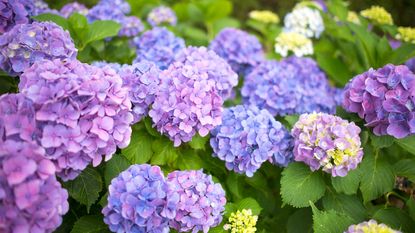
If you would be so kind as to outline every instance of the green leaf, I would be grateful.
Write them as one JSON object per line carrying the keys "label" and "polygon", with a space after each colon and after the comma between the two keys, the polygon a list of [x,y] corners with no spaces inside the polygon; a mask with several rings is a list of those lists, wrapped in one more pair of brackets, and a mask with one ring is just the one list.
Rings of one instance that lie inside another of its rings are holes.
{"label": "green leaf", "polygon": [[187,150],[178,154],[180,155],[176,161],[177,165],[174,167],[178,167],[181,170],[198,170],[203,168],[203,162],[199,155],[193,150]]}
{"label": "green leaf", "polygon": [[373,134],[370,134],[370,136],[371,142],[374,148],[379,149],[389,147],[394,143],[394,138],[391,136],[386,135],[384,136],[377,136]]}
{"label": "green leaf", "polygon": [[103,39],[110,37],[116,36],[121,27],[121,25],[120,24],[113,21],[107,20],[102,20],[100,21],[96,21],[89,25],[89,31],[84,43],[85,45],[91,42]]}
{"label": "green leaf", "polygon": [[303,207],[309,206],[309,202],[315,202],[321,198],[324,194],[326,189],[324,180],[319,172],[312,172],[309,167],[302,163],[291,163],[288,167],[284,169],[282,173],[281,184],[281,194],[283,202],[291,205],[298,208]]}
{"label": "green leaf", "polygon": [[298,120],[299,119],[299,115],[288,115],[284,117],[285,121],[287,121],[287,122],[291,127],[291,129]]}
{"label": "green leaf", "polygon": [[348,11],[348,10],[344,1],[340,0],[330,0],[332,1],[327,1],[327,7],[330,13],[334,14],[336,16],[341,20],[344,21],[347,19]]}
{"label": "green leaf", "polygon": [[288,220],[286,225],[287,229],[287,233],[312,233],[312,223],[313,225],[312,218],[312,213],[310,208],[304,208],[297,210],[295,213],[290,216]]}
{"label": "green leaf", "polygon": [[375,61],[376,51],[377,39],[374,34],[369,32],[365,27],[351,23],[347,23],[348,27],[354,32],[358,40],[358,42],[362,45],[364,54],[369,64],[367,65],[371,66],[375,66],[376,65]]}
{"label": "green leaf", "polygon": [[87,167],[76,179],[63,183],[63,187],[68,190],[70,196],[79,202],[87,207],[87,211],[89,212],[89,207],[96,202],[99,196],[99,193],[102,189],[103,183],[102,185],[102,180],[99,173],[95,170],[89,167]]}
{"label": "green leaf", "polygon": [[385,36],[383,37],[382,37],[376,46],[377,62],[377,66],[380,67],[385,65],[389,62],[388,61],[390,55],[393,51],[389,43],[389,41]]}
{"label": "green leaf", "polygon": [[395,141],[397,144],[408,152],[414,155],[415,155],[415,135],[413,136],[406,137],[402,139],[395,139]]}
{"label": "green leaf", "polygon": [[48,13],[44,13],[46,14],[42,14],[35,16],[32,17],[32,18],[38,21],[51,21],[62,27],[63,29],[68,30],[69,30],[69,25],[67,19],[61,16],[54,14]]}
{"label": "green leaf", "polygon": [[108,203],[108,190],[100,199],[99,204],[101,207],[105,207]]}
{"label": "green leaf", "polygon": [[232,213],[237,211],[238,209],[237,210],[237,205],[233,203],[228,202],[227,204],[226,202],[224,216],[227,218],[229,218],[231,214]]}
{"label": "green leaf", "polygon": [[254,198],[248,197],[249,198],[245,198],[237,202],[236,205],[237,210],[241,210],[245,209],[249,210],[250,208],[253,214],[254,215],[259,215],[262,209],[262,208],[259,204]]}
{"label": "green leaf", "polygon": [[76,221],[72,230],[71,233],[109,233],[108,227],[103,221],[103,217],[100,215],[89,215],[87,216],[83,216],[78,220]]}
{"label": "green leaf", "polygon": [[234,197],[235,199],[239,199],[242,198],[243,187],[242,186],[242,176],[232,172],[232,173],[229,174],[226,179],[226,185],[228,188],[230,192]]}
{"label": "green leaf", "polygon": [[222,0],[218,1],[211,1],[211,2],[208,6],[207,11],[205,16],[205,20],[209,21],[213,21],[218,19],[223,18],[229,15],[232,11],[232,4],[230,1],[226,0]]}
{"label": "green leaf", "polygon": [[394,166],[394,170],[397,176],[400,176],[407,177],[410,181],[415,182],[415,160],[413,159],[405,159],[397,162]]}
{"label": "green leaf", "polygon": [[152,150],[154,151],[154,155],[151,159],[151,163],[156,165],[160,165],[171,164],[175,162],[178,157],[178,154],[171,141],[166,138],[163,138],[153,141],[152,146]]}
{"label": "green leaf", "polygon": [[406,208],[411,218],[415,221],[415,201],[413,197],[411,197],[407,200],[406,204]]}
{"label": "green leaf", "polygon": [[395,65],[401,64],[405,62],[409,59],[415,56],[415,44],[405,43],[391,53],[388,57],[389,58],[387,62],[388,63],[397,64]]}
{"label": "green leaf", "polygon": [[415,221],[412,220],[403,210],[396,208],[383,208],[379,210],[371,217],[379,222],[384,223],[391,227],[395,229],[401,229],[403,233],[404,232],[412,232],[415,228]]}
{"label": "green leaf", "polygon": [[152,145],[152,139],[150,135],[144,130],[133,130],[130,143],[129,146],[124,149],[122,149],[121,153],[133,164],[140,164],[145,163],[149,161],[153,154]]}
{"label": "green leaf", "polygon": [[104,176],[106,184],[106,186],[110,186],[108,185],[110,184],[112,179],[117,176],[122,172],[128,168],[131,164],[122,154],[115,154],[112,159],[105,164],[105,171]]}
{"label": "green leaf", "polygon": [[145,117],[143,121],[144,121],[144,124],[147,131],[150,135],[156,137],[160,137],[161,135],[154,127],[153,129],[152,123],[153,125],[151,118],[149,117]]}
{"label": "green leaf", "polygon": [[334,57],[330,54],[326,53],[316,53],[316,58],[319,66],[337,83],[341,85],[345,85],[350,79],[352,76],[347,65],[339,59]]}
{"label": "green leaf", "polygon": [[360,182],[361,178],[361,170],[359,166],[357,169],[351,171],[344,177],[331,177],[333,187],[334,187],[337,192],[346,194],[350,195],[352,194],[356,194],[359,187]]}
{"label": "green leaf", "polygon": [[190,39],[191,44],[196,45],[204,45],[208,43],[208,37],[206,32],[196,27],[188,26],[186,27],[185,27],[183,32],[184,36]]}
{"label": "green leaf", "polygon": [[361,201],[356,195],[350,195],[330,193],[322,198],[322,202],[325,210],[333,210],[339,213],[343,213],[349,216],[355,220],[357,222],[362,222],[366,217],[366,210]]}
{"label": "green leaf", "polygon": [[264,192],[268,192],[269,191],[267,182],[267,178],[260,172],[262,171],[258,171],[254,173],[253,177],[245,177],[245,182],[250,185],[256,189],[260,190]]}
{"label": "green leaf", "polygon": [[205,150],[206,146],[206,144],[209,140],[209,136],[207,136],[203,137],[198,134],[196,134],[189,143],[190,147],[196,150]]}
{"label": "green leaf", "polygon": [[348,216],[344,214],[342,214],[332,210],[326,211],[321,211],[316,208],[314,204],[310,202],[312,208],[313,214],[313,225],[314,233],[343,233],[348,227],[356,222]]}

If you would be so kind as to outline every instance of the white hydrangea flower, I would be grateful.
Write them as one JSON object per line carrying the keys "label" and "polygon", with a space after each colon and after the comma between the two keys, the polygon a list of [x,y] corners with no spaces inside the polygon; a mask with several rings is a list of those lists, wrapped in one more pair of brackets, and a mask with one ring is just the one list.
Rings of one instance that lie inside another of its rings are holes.
{"label": "white hydrangea flower", "polygon": [[323,20],[318,10],[307,7],[296,7],[293,11],[285,16],[284,21],[284,30],[287,31],[296,32],[301,34],[309,38],[319,38],[320,34],[324,31],[324,25]]}
{"label": "white hydrangea flower", "polygon": [[275,52],[279,54],[284,57],[286,57],[291,50],[297,57],[300,57],[313,54],[313,47],[312,42],[310,39],[303,35],[296,32],[282,32],[277,36],[275,46]]}

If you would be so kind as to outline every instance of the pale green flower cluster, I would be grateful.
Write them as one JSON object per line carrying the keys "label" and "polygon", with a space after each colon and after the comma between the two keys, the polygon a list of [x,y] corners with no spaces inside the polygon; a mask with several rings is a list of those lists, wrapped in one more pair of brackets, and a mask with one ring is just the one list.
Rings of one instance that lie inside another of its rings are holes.
{"label": "pale green flower cluster", "polygon": [[364,10],[360,12],[361,15],[366,18],[373,23],[381,25],[393,25],[393,19],[390,13],[380,6],[372,6],[371,8]]}
{"label": "pale green flower cluster", "polygon": [[396,35],[396,39],[406,42],[413,43],[415,43],[415,28],[407,27],[398,27],[398,34]]}
{"label": "pale green flower cluster", "polygon": [[279,54],[284,57],[288,56],[288,55],[290,51],[294,53],[297,57],[300,57],[313,54],[313,47],[312,42],[310,39],[303,35],[296,32],[290,32],[286,31],[288,32],[281,32],[277,37],[275,40],[275,52]]}
{"label": "pale green flower cluster", "polygon": [[243,209],[242,211],[238,210],[237,212],[231,213],[230,217],[229,218],[229,223],[224,225],[224,229],[226,230],[230,230],[231,233],[252,233],[256,232],[256,224],[258,219],[258,215],[253,215],[251,209]]}
{"label": "pale green flower cluster", "polygon": [[249,17],[254,20],[264,23],[268,24],[273,23],[279,23],[280,21],[280,20],[277,14],[276,14],[271,11],[265,10],[262,11],[256,10],[249,12]]}

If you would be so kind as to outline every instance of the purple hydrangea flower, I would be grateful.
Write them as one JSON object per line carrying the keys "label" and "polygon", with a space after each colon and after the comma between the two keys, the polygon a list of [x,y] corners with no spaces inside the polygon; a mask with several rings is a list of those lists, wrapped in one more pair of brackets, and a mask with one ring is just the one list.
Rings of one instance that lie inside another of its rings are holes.
{"label": "purple hydrangea flower", "polygon": [[216,81],[209,79],[207,72],[195,67],[176,62],[172,64],[169,68],[161,73],[161,83],[151,110],[149,111],[149,115],[160,133],[165,134],[173,141],[175,146],[179,146],[182,142],[186,142],[190,141],[197,131],[201,136],[206,136],[213,128],[221,123],[223,100],[216,89]]}
{"label": "purple hydrangea flower", "polygon": [[120,23],[123,19],[125,16],[121,9],[116,5],[112,4],[103,3],[101,0],[98,4],[93,7],[88,11],[87,18],[89,22],[93,22],[99,20],[112,20]]}
{"label": "purple hydrangea flower", "polygon": [[34,62],[45,59],[75,59],[77,55],[77,50],[68,32],[63,30],[60,26],[50,22],[34,22],[31,24],[18,24],[10,31],[0,36],[0,69],[2,69],[11,75],[18,75],[31,66]]}
{"label": "purple hydrangea flower", "polygon": [[247,75],[253,67],[257,66],[259,63],[265,59],[264,52],[261,45],[259,41],[255,36],[251,35],[244,31],[238,29],[230,28],[224,28],[211,42],[209,48],[214,51],[220,56],[226,60],[231,66],[233,70],[239,74]]}
{"label": "purple hydrangea flower", "polygon": [[344,233],[353,233],[376,232],[395,233],[403,233],[400,231],[394,230],[386,225],[381,223],[382,224],[378,224],[375,220],[371,219],[371,220],[363,222],[359,224],[355,225],[351,225]]}
{"label": "purple hydrangea flower", "polygon": [[251,178],[258,168],[259,169],[263,162],[270,160],[281,166],[285,166],[293,159],[292,148],[292,140],[288,132],[282,124],[274,119],[272,115],[265,109],[260,110],[255,107],[251,107],[239,105],[224,110],[222,124],[212,130],[211,135],[210,143],[213,149],[213,156],[217,157],[226,162],[226,166],[229,170],[233,170],[238,173],[244,173]]}
{"label": "purple hydrangea flower", "polygon": [[140,32],[144,31],[144,26],[140,19],[135,16],[128,16],[124,17],[121,23],[122,27],[119,32],[120,37],[121,36],[132,37],[137,36]]}
{"label": "purple hydrangea flower", "polygon": [[314,60],[307,58],[290,57],[279,62],[275,61],[268,61],[264,62],[253,70],[245,79],[241,92],[243,98],[243,102],[248,105],[254,105],[261,109],[266,109],[273,115],[278,115],[282,116],[286,115],[308,113],[315,111],[320,112],[334,113],[336,105],[333,88],[329,85],[327,77],[319,68]]}
{"label": "purple hydrangea flower", "polygon": [[63,17],[67,18],[73,14],[74,13],[78,13],[83,15],[87,15],[89,10],[85,5],[77,2],[70,2],[72,3],[68,3],[61,8],[60,13]]}
{"label": "purple hydrangea flower", "polygon": [[175,58],[180,51],[185,48],[185,43],[183,39],[175,36],[174,34],[165,28],[156,27],[151,30],[145,32],[139,37],[134,38],[134,43],[136,47],[137,57],[133,63],[139,62],[145,60],[154,62],[159,68],[163,70],[167,68],[175,59]]}
{"label": "purple hydrangea flower", "polygon": [[405,64],[411,71],[415,73],[415,57],[413,58],[412,58],[405,62]]}
{"label": "purple hydrangea flower", "polygon": [[25,6],[25,1],[19,0],[0,0],[0,34],[2,34],[12,29],[15,25],[20,24],[25,24],[29,22],[29,13]]}
{"label": "purple hydrangea flower", "polygon": [[123,148],[129,144],[131,133],[130,125],[133,119],[131,112],[131,103],[128,97],[128,90],[122,86],[122,80],[110,67],[99,68],[81,63],[75,60],[65,61],[56,59],[52,61],[44,60],[36,63],[22,74],[19,86],[19,90],[34,102],[36,113],[35,118],[39,123],[42,133],[39,139],[40,144],[46,149],[46,156],[55,162],[59,176],[66,180],[75,178],[90,162],[95,166],[100,163],[104,154],[107,161],[115,153],[117,146]]}
{"label": "purple hydrangea flower", "polygon": [[129,2],[125,0],[99,0],[101,1],[97,4],[102,4],[110,6],[115,7],[120,10],[124,14],[129,14],[131,12],[131,8]]}
{"label": "purple hydrangea flower", "polygon": [[133,165],[113,179],[109,187],[108,204],[102,211],[104,215],[104,221],[109,227],[112,232],[138,232],[163,233],[169,231],[168,222],[176,216],[176,210],[179,199],[179,194],[171,188],[174,188],[167,183],[162,172],[158,166],[151,166],[147,164]]}
{"label": "purple hydrangea flower", "polygon": [[105,61],[95,61],[94,63],[93,61],[91,65],[101,68],[103,68],[107,66],[114,70],[118,73],[122,70],[123,67],[125,67],[125,65],[122,65],[118,63],[109,63]]}
{"label": "purple hydrangea flower", "polygon": [[359,134],[361,129],[352,122],[350,123],[342,118],[324,113],[312,113],[310,114],[302,114],[297,122],[292,129],[291,133],[294,138],[294,160],[303,162],[309,166],[312,171],[320,169],[330,174],[334,177],[338,176],[345,177],[350,170],[355,169],[362,159],[363,155]]}
{"label": "purple hydrangea flower", "polygon": [[180,62],[188,66],[198,67],[199,71],[207,73],[210,79],[216,81],[216,87],[219,93],[223,99],[227,99],[231,96],[232,88],[238,85],[238,75],[233,71],[228,63],[222,58],[218,56],[215,52],[204,47],[194,47],[190,46],[182,50],[176,59],[177,62]]}
{"label": "purple hydrangea flower", "polygon": [[225,192],[220,184],[215,184],[213,181],[211,176],[205,174],[200,170],[196,171],[174,171],[167,176],[168,183],[172,185],[173,190],[179,194],[179,201],[177,205],[177,209],[175,218],[169,222],[170,226],[180,232],[186,232],[191,231],[194,233],[201,231],[207,233],[211,227],[217,226],[222,220],[222,216],[226,202]]}
{"label": "purple hydrangea flower", "polygon": [[174,12],[171,8],[164,6],[160,6],[151,10],[147,18],[148,23],[153,27],[158,26],[163,24],[176,25],[177,21],[177,18]]}
{"label": "purple hydrangea flower", "polygon": [[415,75],[404,65],[396,66],[389,64],[377,70],[372,69],[362,74],[358,75],[351,80],[346,87],[343,105],[346,111],[356,113],[366,122],[366,126],[373,128],[374,135],[390,135],[398,138],[402,138],[415,133],[415,101],[414,97],[415,89]]}

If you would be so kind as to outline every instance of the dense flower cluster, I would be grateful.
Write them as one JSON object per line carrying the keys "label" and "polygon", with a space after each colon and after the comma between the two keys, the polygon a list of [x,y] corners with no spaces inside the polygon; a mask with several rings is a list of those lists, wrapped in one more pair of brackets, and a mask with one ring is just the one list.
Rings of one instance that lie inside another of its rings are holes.
{"label": "dense flower cluster", "polygon": [[154,62],[160,69],[166,69],[175,59],[175,58],[180,51],[185,48],[185,43],[183,39],[175,36],[174,34],[165,28],[156,27],[151,30],[147,31],[137,38],[134,38],[134,43],[136,47],[137,51],[137,57],[134,62],[139,62],[145,60]]}
{"label": "dense flower cluster", "polygon": [[212,130],[211,135],[210,143],[213,150],[213,156],[217,157],[226,162],[226,166],[229,170],[233,170],[238,173],[244,173],[251,178],[256,171],[266,161],[275,158],[275,162],[281,166],[286,166],[292,159],[292,147],[290,137],[287,131],[281,123],[275,120],[271,114],[266,109],[260,110],[255,107],[251,107],[239,105],[234,107],[226,109],[223,114],[222,124]]}
{"label": "dense flower cluster", "polygon": [[124,14],[129,14],[131,12],[131,8],[129,2],[128,4],[128,0],[99,0],[101,1],[97,4],[102,4],[110,6],[115,7],[120,10]]}
{"label": "dense flower cluster", "polygon": [[103,68],[107,66],[114,70],[118,73],[121,71],[124,66],[125,65],[122,65],[118,63],[109,63],[105,61],[96,61],[91,64],[91,65],[95,66],[99,68]]}
{"label": "dense flower cluster", "polygon": [[290,57],[285,59],[280,62],[274,61],[268,61],[264,62],[257,67],[246,77],[241,92],[243,98],[243,102],[248,105],[254,105],[261,109],[266,109],[273,115],[284,115],[308,113],[315,111],[320,112],[334,113],[336,107],[333,89],[329,84],[326,76],[319,68],[315,61],[309,58]]}
{"label": "dense flower cluster", "polygon": [[230,28],[224,28],[211,42],[209,48],[214,51],[220,56],[226,60],[231,66],[233,70],[239,74],[247,75],[253,67],[257,66],[259,63],[265,59],[263,50],[261,44],[255,36],[251,35],[244,31],[238,29]]}
{"label": "dense flower cluster", "polygon": [[162,72],[161,77],[161,83],[155,100],[149,113],[158,131],[166,135],[173,141],[175,146],[179,146],[182,142],[186,142],[190,141],[197,131],[201,136],[206,136],[213,128],[221,123],[223,100],[216,89],[216,82],[210,79],[207,73],[195,67],[185,65],[179,62],[171,64],[168,69]]}
{"label": "dense flower cluster", "polygon": [[171,8],[164,6],[160,6],[151,10],[147,17],[147,20],[150,25],[154,27],[158,26],[163,24],[176,25],[177,21],[177,18],[174,12]]}
{"label": "dense flower cluster", "polygon": [[0,36],[0,68],[11,75],[19,75],[27,68],[31,66],[35,62],[44,59],[74,59],[78,53],[68,32],[63,30],[60,26],[50,22],[34,22],[31,24],[21,24],[17,25],[10,31]]}
{"label": "dense flower cluster", "polygon": [[242,211],[238,210],[235,212],[231,213],[230,217],[229,218],[229,223],[224,225],[224,229],[226,230],[230,230],[231,233],[255,233],[257,229],[256,224],[258,219],[258,215],[253,215],[251,209],[243,209]]}
{"label": "dense flower cluster", "polygon": [[167,183],[161,170],[158,166],[152,166],[145,163],[140,165],[133,165],[113,179],[109,187],[108,203],[101,212],[104,214],[104,221],[112,232],[141,232],[160,233],[169,231],[168,222],[176,216],[176,207],[179,201],[179,194],[171,189],[168,183]]}
{"label": "dense flower cluster", "polygon": [[42,130],[42,134],[39,138],[39,142],[46,150],[46,156],[55,162],[59,176],[65,180],[74,178],[91,162],[96,166],[102,161],[102,155],[106,155],[106,160],[110,159],[117,147],[123,148],[129,144],[131,132],[130,125],[132,121],[131,108],[127,89],[122,87],[122,80],[111,68],[100,69],[74,60],[68,61],[61,61],[56,59],[52,61],[46,60],[36,63],[22,74],[19,90],[34,102],[36,110],[35,118]]}
{"label": "dense flower cluster", "polygon": [[176,62],[180,62],[187,66],[197,67],[199,71],[208,75],[208,79],[212,80],[216,82],[216,88],[221,96],[224,100],[230,97],[233,87],[237,86],[238,82],[238,76],[232,69],[228,63],[222,58],[215,53],[215,52],[204,47],[194,47],[190,46],[185,49],[183,49],[176,59]]}
{"label": "dense flower cluster", "polygon": [[83,15],[87,15],[89,10],[85,5],[77,2],[70,2],[72,3],[68,3],[61,8],[60,11],[60,15],[61,15],[66,18],[67,18],[73,14],[74,13],[78,13]]}
{"label": "dense flower cluster", "polygon": [[355,225],[351,225],[344,233],[402,233],[402,232],[395,230],[394,230],[386,225],[381,223],[382,224],[378,224],[375,220],[371,219],[371,220],[363,222],[359,224]]}
{"label": "dense flower cluster", "polygon": [[215,184],[212,179],[212,177],[205,174],[200,170],[198,171],[174,171],[167,176],[168,183],[172,185],[173,191],[179,193],[179,201],[177,205],[177,209],[175,218],[169,222],[170,226],[180,232],[192,231],[194,233],[201,231],[207,233],[211,227],[217,226],[222,220],[222,215],[226,203],[225,192],[220,184]]}
{"label": "dense flower cluster", "polygon": [[141,32],[144,31],[144,26],[140,19],[135,16],[126,16],[125,18],[124,16],[121,23],[122,27],[119,32],[119,36],[133,37],[137,35]]}
{"label": "dense flower cluster", "polygon": [[29,22],[29,13],[25,6],[24,2],[20,0],[0,0],[0,34],[4,33],[8,31],[18,24],[24,24]]}
{"label": "dense flower cluster", "polygon": [[355,169],[362,159],[363,155],[359,134],[361,129],[353,123],[350,123],[342,118],[324,113],[312,113],[310,114],[302,114],[299,119],[295,124],[292,130],[292,135],[294,138],[294,160],[303,162],[309,166],[312,172],[321,168],[326,172],[330,174],[334,177],[338,176],[345,177],[350,170]]}
{"label": "dense flower cluster", "polygon": [[360,12],[361,16],[362,16],[368,19],[370,22],[381,25],[393,25],[393,19],[390,13],[386,11],[383,7],[379,6],[372,6],[371,8],[364,10]]}
{"label": "dense flower cluster", "polygon": [[279,54],[284,57],[286,57],[287,56],[289,52],[294,52],[295,56],[300,57],[313,54],[313,48],[312,41],[308,38],[303,35],[296,32],[282,32],[276,37],[275,42],[275,52]]}
{"label": "dense flower cluster", "polygon": [[290,13],[285,16],[284,21],[284,31],[296,32],[305,36],[309,38],[319,38],[321,33],[324,31],[324,25],[323,20],[318,10],[307,7],[297,7]]}
{"label": "dense flower cluster", "polygon": [[359,117],[366,120],[366,126],[373,127],[374,134],[379,135],[390,135],[398,138],[402,138],[415,133],[415,103],[413,97],[415,90],[415,74],[410,71],[407,66],[396,66],[389,64],[377,70],[372,69],[353,78],[346,87],[343,106],[348,112],[358,113]]}
{"label": "dense flower cluster", "polygon": [[357,13],[353,11],[349,11],[347,15],[347,21],[350,22],[357,24],[360,24],[360,20]]}
{"label": "dense flower cluster", "polygon": [[278,15],[271,11],[265,10],[262,11],[256,10],[249,12],[249,17],[254,20],[264,23],[269,24],[274,23],[279,23],[280,19],[279,19]]}
{"label": "dense flower cluster", "polygon": [[414,43],[415,45],[415,28],[407,27],[398,27],[398,34],[396,35],[396,39],[406,42],[410,43]]}

